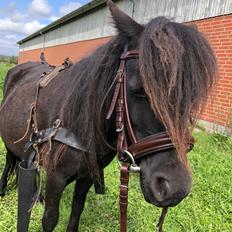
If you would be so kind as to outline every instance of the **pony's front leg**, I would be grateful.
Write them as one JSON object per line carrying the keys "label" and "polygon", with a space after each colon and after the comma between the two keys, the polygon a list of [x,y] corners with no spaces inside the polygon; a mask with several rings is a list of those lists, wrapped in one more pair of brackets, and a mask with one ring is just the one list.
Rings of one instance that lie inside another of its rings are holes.
{"label": "pony's front leg", "polygon": [[43,231],[44,232],[52,232],[57,224],[59,217],[59,205],[61,196],[64,189],[68,183],[67,179],[65,179],[62,175],[62,173],[58,173],[58,170],[53,170],[55,171],[47,175],[46,187],[45,204],[45,210],[42,221]]}
{"label": "pony's front leg", "polygon": [[86,179],[81,179],[76,181],[75,189],[74,192],[72,205],[72,209],[69,222],[67,229],[67,232],[77,232],[78,230],[79,222],[82,211],[83,211],[86,198],[88,192],[93,183],[94,182],[90,179],[92,178],[84,178]]}

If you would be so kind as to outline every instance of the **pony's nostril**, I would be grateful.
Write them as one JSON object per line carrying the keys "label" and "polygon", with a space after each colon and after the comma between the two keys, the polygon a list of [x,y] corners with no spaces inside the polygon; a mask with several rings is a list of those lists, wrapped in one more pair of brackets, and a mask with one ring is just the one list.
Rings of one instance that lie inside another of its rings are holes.
{"label": "pony's nostril", "polygon": [[155,197],[157,201],[163,201],[167,198],[170,187],[168,180],[166,178],[159,176],[157,178],[156,176],[155,183],[155,192],[154,190]]}

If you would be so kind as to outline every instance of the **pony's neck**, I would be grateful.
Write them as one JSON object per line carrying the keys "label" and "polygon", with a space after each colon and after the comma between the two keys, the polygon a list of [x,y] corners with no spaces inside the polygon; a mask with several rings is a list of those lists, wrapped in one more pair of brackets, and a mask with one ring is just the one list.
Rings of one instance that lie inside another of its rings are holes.
{"label": "pony's neck", "polygon": [[94,150],[95,148],[103,143],[102,134],[106,140],[110,142],[114,140],[115,134],[111,132],[115,122],[106,120],[106,115],[112,98],[113,88],[110,92],[105,101],[101,111],[100,109],[107,91],[112,83],[118,68],[120,60],[120,56],[123,50],[123,45],[120,45],[118,38],[113,38],[111,41],[97,49],[91,56],[83,59],[74,65],[72,72],[75,76],[71,79],[70,88],[67,95],[66,108],[66,112],[70,112],[64,116],[66,126],[78,135],[84,145]]}

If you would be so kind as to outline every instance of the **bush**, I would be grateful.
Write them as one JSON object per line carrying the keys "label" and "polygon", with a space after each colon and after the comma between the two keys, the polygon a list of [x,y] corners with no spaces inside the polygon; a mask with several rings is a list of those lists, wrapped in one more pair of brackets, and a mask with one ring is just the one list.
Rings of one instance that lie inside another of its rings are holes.
{"label": "bush", "polygon": [[16,64],[18,63],[18,57],[16,56],[8,56],[0,55],[0,63],[3,63]]}

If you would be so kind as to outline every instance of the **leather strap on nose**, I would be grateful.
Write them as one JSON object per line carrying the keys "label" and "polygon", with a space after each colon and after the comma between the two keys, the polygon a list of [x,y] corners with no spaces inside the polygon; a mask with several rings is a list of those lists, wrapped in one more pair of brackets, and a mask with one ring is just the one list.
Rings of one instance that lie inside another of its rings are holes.
{"label": "leather strap on nose", "polygon": [[146,137],[137,141],[137,143],[133,143],[130,147],[129,145],[128,151],[131,152],[135,160],[137,160],[143,157],[144,156],[149,155],[149,154],[167,150],[174,149],[174,146],[167,132],[166,131],[161,133],[151,135],[151,136]]}
{"label": "leather strap on nose", "polygon": [[[135,161],[145,156],[159,152],[164,151],[170,150],[171,149],[175,149],[175,146],[170,138],[170,137],[167,132],[167,131],[160,133],[149,136],[139,140],[135,143],[131,144],[131,146],[129,146],[128,150],[133,156]],[[189,141],[186,142],[186,148],[187,152],[191,150],[193,148],[194,144],[194,139],[192,136]]]}

